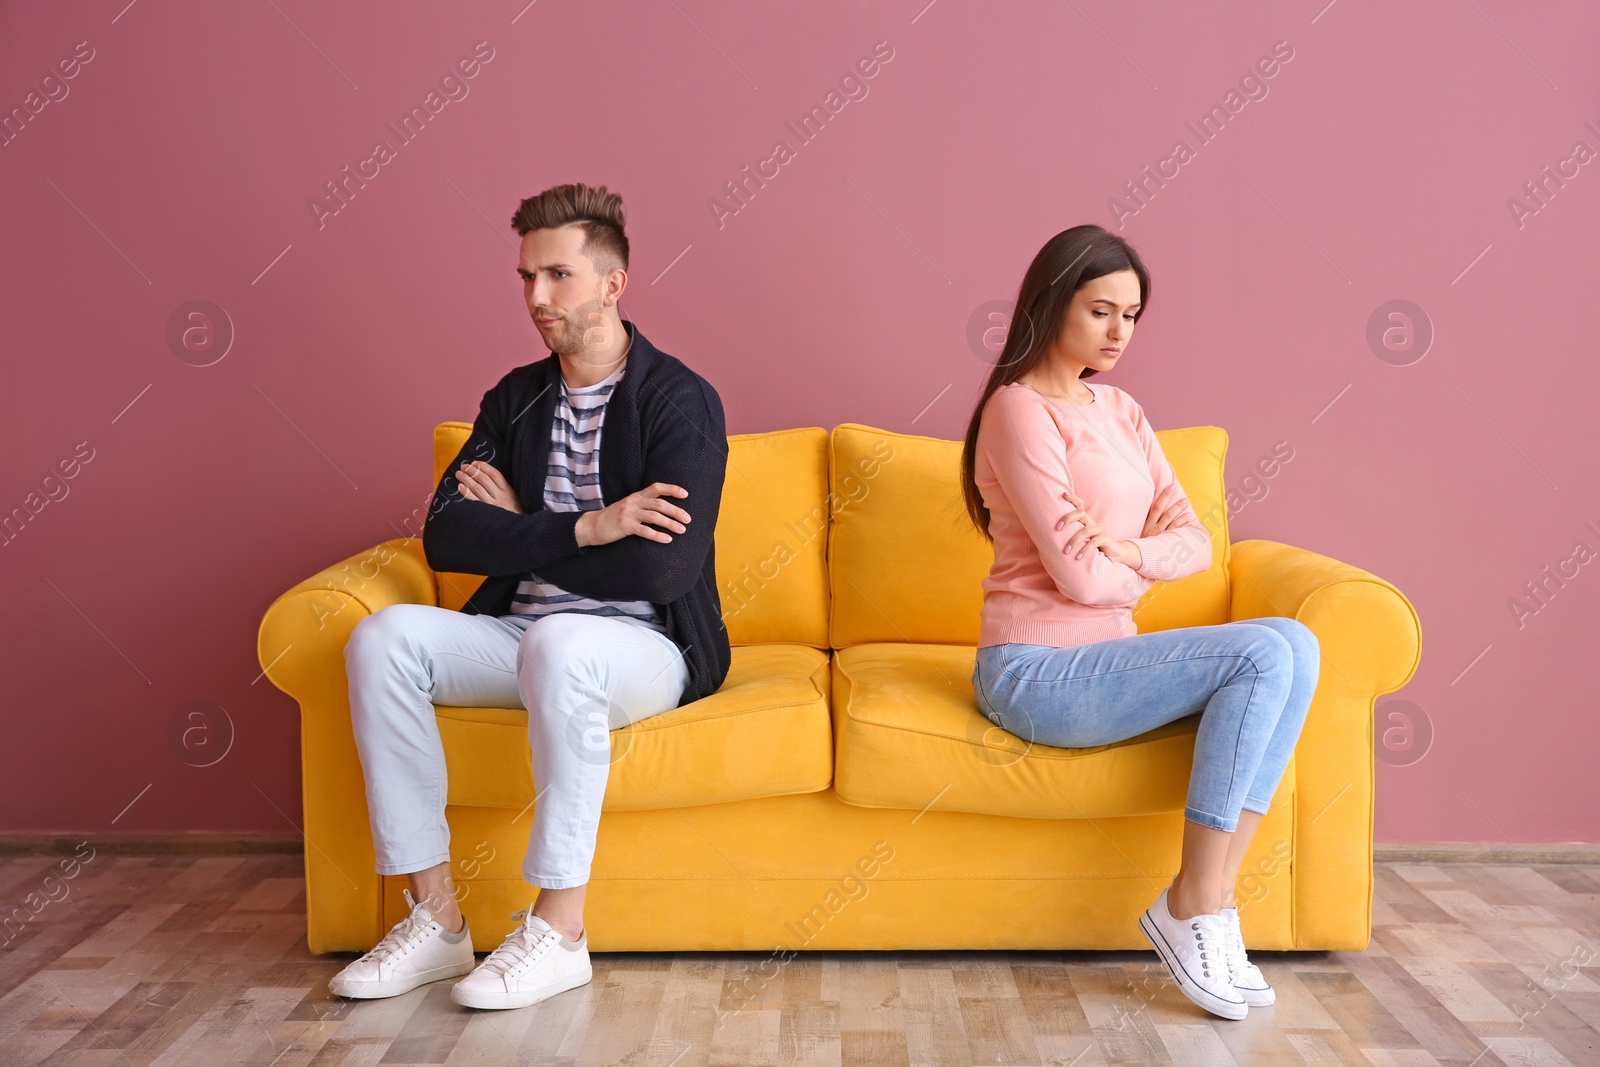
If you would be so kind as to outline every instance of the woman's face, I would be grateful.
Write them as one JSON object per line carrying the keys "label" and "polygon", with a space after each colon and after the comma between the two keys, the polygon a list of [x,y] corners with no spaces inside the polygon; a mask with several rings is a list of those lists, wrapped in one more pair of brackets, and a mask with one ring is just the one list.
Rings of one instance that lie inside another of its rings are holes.
{"label": "woman's face", "polygon": [[1057,357],[1098,372],[1111,369],[1126,350],[1135,326],[1134,315],[1141,307],[1138,275],[1131,268],[1092,279],[1075,292],[1066,312],[1054,352]]}

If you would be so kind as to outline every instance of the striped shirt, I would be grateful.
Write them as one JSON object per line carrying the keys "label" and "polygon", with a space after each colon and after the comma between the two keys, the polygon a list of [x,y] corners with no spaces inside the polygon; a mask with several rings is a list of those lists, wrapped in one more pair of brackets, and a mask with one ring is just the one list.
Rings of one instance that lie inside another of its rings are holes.
{"label": "striped shirt", "polygon": [[[600,383],[586,388],[570,388],[561,377],[543,493],[544,508],[553,511],[584,511],[604,508],[598,474],[601,431],[608,400],[626,368],[626,361]],[[667,628],[655,605],[647,601],[597,600],[574,594],[528,571],[519,584],[510,607],[511,614],[530,615],[576,612],[619,618],[665,633]]]}

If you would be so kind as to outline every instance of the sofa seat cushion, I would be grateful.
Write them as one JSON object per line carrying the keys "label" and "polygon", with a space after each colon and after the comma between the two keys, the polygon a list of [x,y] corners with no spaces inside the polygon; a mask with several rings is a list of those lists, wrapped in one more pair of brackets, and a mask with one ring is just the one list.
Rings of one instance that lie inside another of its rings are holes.
{"label": "sofa seat cushion", "polygon": [[[788,644],[734,646],[729,674],[723,686],[713,695],[610,733],[611,766],[603,808],[609,811],[666,809],[824,790],[831,784],[833,759],[829,716],[827,654],[810,647]],[[525,710],[435,706],[446,755],[449,804],[524,809],[535,799]]]}
{"label": "sofa seat cushion", "polygon": [[1191,715],[1126,741],[1094,748],[1068,749],[1028,743],[992,724],[978,709],[971,684],[975,647],[896,643],[860,645],[836,651],[834,662],[834,730],[837,748],[835,789],[842,800],[857,806],[941,810],[1030,818],[1106,818],[1183,811],[1199,714]]}

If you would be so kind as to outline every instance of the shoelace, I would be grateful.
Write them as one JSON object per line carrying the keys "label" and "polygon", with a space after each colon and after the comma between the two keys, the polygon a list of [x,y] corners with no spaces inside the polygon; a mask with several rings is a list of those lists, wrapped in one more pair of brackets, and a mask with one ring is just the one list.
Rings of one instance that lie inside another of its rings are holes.
{"label": "shoelace", "polygon": [[521,920],[521,925],[499,946],[492,951],[481,966],[493,972],[508,975],[520,965],[534,958],[541,946],[557,937],[554,931],[538,931],[531,926],[532,908],[531,903],[529,908],[512,913],[512,918]]}
{"label": "shoelace", "polygon": [[411,913],[393,928],[377,945],[362,956],[357,962],[370,961],[385,964],[410,953],[421,940],[432,918],[424,921],[419,913],[419,906],[415,903],[408,890],[403,890],[404,898],[411,907]]}
{"label": "shoelace", "polygon": [[1242,939],[1242,931],[1236,922],[1231,922],[1225,919],[1223,923],[1224,931],[1224,947],[1228,957],[1228,967],[1230,976],[1242,972],[1249,963],[1246,948]]}
{"label": "shoelace", "polygon": [[1214,977],[1210,970],[1211,965],[1220,964],[1226,969],[1226,933],[1218,930],[1218,925],[1224,925],[1218,916],[1200,915],[1189,921],[1197,943],[1196,948],[1201,964],[1203,975],[1208,979]]}

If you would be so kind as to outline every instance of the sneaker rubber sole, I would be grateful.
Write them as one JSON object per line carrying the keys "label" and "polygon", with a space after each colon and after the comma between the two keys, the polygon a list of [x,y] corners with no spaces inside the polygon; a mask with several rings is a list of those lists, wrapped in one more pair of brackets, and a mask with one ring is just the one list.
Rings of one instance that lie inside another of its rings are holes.
{"label": "sneaker rubber sole", "polygon": [[555,984],[532,991],[521,992],[464,990],[459,983],[451,989],[451,998],[454,1003],[465,1007],[494,1010],[511,1009],[530,1006],[561,993],[589,983],[592,979],[592,968]]}
{"label": "sneaker rubber sole", "polygon": [[461,964],[434,968],[402,980],[351,983],[341,982],[336,977],[328,982],[329,991],[339,996],[351,999],[380,999],[401,995],[423,985],[443,980],[461,977],[471,972],[476,967],[476,960],[470,958]]}
{"label": "sneaker rubber sole", "polygon": [[1247,1017],[1249,1006],[1247,1002],[1231,1002],[1217,996],[1198,986],[1189,977],[1147,910],[1139,920],[1140,930],[1165,964],[1181,992],[1194,1003],[1213,1014],[1232,1020],[1241,1020]]}
{"label": "sneaker rubber sole", "polygon": [[1270,986],[1264,989],[1252,989],[1235,985],[1235,989],[1250,1007],[1269,1007],[1275,1003],[1275,992]]}

